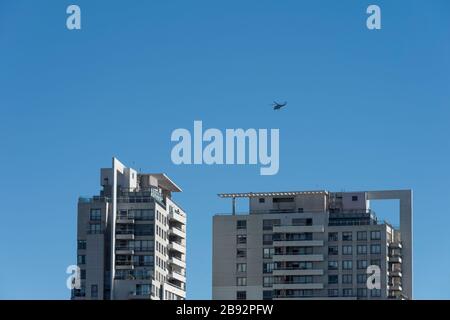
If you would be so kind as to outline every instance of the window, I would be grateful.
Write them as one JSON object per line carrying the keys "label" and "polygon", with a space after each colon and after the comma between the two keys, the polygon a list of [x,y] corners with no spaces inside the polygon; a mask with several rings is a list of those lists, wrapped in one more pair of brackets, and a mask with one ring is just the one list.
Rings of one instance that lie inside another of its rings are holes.
{"label": "window", "polygon": [[263,234],[263,245],[272,245],[273,241],[273,239],[271,238],[273,238],[272,234]]}
{"label": "window", "polygon": [[353,290],[350,288],[344,288],[343,291],[343,296],[345,297],[349,297],[353,295]]}
{"label": "window", "polygon": [[133,264],[136,266],[153,266],[154,256],[150,255],[134,255],[133,258]]}
{"label": "window", "polygon": [[153,224],[136,224],[134,227],[134,234],[137,236],[145,236],[152,235],[153,233]]}
{"label": "window", "polygon": [[93,221],[100,221],[101,219],[101,209],[91,209],[90,212],[90,220]]}
{"label": "window", "polygon": [[328,261],[328,270],[338,270],[338,261]]}
{"label": "window", "polygon": [[274,268],[274,263],[272,262],[268,263],[264,262],[266,263],[263,263],[263,273],[272,273]]}
{"label": "window", "polygon": [[345,270],[351,270],[352,268],[352,262],[354,261],[350,260],[345,260],[343,261],[342,262],[342,269]]}
{"label": "window", "polygon": [[[285,296],[288,297],[312,297],[314,294],[312,289],[287,289],[285,293]],[[280,295],[280,290],[277,290],[277,295]]]}
{"label": "window", "polygon": [[298,261],[300,262],[292,261],[288,261],[284,263],[282,262],[275,262],[275,264],[274,268],[277,270],[303,270],[312,269],[314,264],[310,261]]}
{"label": "window", "polygon": [[[141,221],[151,220],[154,216],[154,211],[148,209],[144,210],[132,209],[134,210],[129,210],[129,219],[133,219]],[[157,218],[158,222],[160,219],[158,218],[162,215],[161,214],[158,210],[157,212]]]}
{"label": "window", "polygon": [[337,246],[329,246],[328,249],[328,254],[331,255],[338,255],[338,251],[339,251]]}
{"label": "window", "polygon": [[328,275],[328,284],[337,284],[338,282],[338,275]]}
{"label": "window", "polygon": [[269,276],[265,276],[264,278],[263,276],[263,287],[271,287],[273,284],[273,277]]}
{"label": "window", "polygon": [[237,263],[237,269],[236,267],[237,272],[246,272],[246,270],[247,264],[245,263]]}
{"label": "window", "polygon": [[312,248],[314,247],[301,247],[297,246],[295,247],[285,247],[285,249],[282,248],[284,247],[276,247],[275,250],[275,254],[278,255],[306,255],[313,254],[314,249]]}
{"label": "window", "polygon": [[277,233],[274,235],[277,237],[278,241],[300,241],[311,240],[313,239],[312,232],[302,232],[300,233],[287,233],[283,236]]}
{"label": "window", "polygon": [[86,278],[86,271],[85,269],[81,269],[80,272],[80,278],[81,280],[85,280]]}
{"label": "window", "polygon": [[237,291],[236,294],[236,299],[239,300],[246,300],[246,291]]}
{"label": "window", "polygon": [[88,231],[89,234],[100,234],[101,232],[101,224],[99,223],[92,223],[94,224],[89,224]]}
{"label": "window", "polygon": [[313,276],[309,275],[310,276],[283,276],[275,277],[275,283],[294,284],[298,284],[313,283]]}
{"label": "window", "polygon": [[342,235],[342,241],[352,241],[352,232],[343,232]]}
{"label": "window", "polygon": [[357,297],[367,297],[367,289],[365,288],[358,288],[357,291]]}
{"label": "window", "polygon": [[357,248],[357,253],[358,255],[362,255],[367,254],[367,245],[358,245]]}
{"label": "window", "polygon": [[237,244],[246,244],[247,242],[247,236],[245,235],[237,235]]}
{"label": "window", "polygon": [[365,274],[357,274],[357,283],[360,284],[365,284],[367,280],[367,275]]}
{"label": "window", "polygon": [[98,298],[98,285],[91,285],[91,298]]}
{"label": "window", "polygon": [[272,230],[274,225],[275,226],[276,226],[281,224],[281,220],[279,219],[270,219],[266,220],[263,220],[263,230]]}
{"label": "window", "polygon": [[77,245],[77,249],[82,250],[86,249],[87,244],[86,241],[87,240],[78,240]]}
{"label": "window", "polygon": [[336,297],[340,294],[337,293],[339,292],[338,289],[328,289],[328,297]]}
{"label": "window", "polygon": [[312,226],[312,218],[294,218],[296,219],[292,219],[292,225],[295,226]]}
{"label": "window", "polygon": [[371,297],[381,297],[381,289],[371,289]]}
{"label": "window", "polygon": [[273,296],[273,291],[271,290],[264,290],[263,293],[263,300],[272,300]]}
{"label": "window", "polygon": [[332,233],[328,233],[328,241],[338,241],[338,233],[336,232],[330,232]]}
{"label": "window", "polygon": [[342,275],[342,283],[345,284],[352,284],[352,278],[353,278],[352,274],[346,274]]}
{"label": "window", "polygon": [[237,222],[237,225],[236,226],[238,230],[242,229],[246,229],[247,227],[247,221],[245,220],[237,220],[236,224]]}
{"label": "window", "polygon": [[258,202],[259,200],[259,203],[265,203],[265,198],[259,198]]}
{"label": "window", "polygon": [[[154,242],[151,240],[135,240],[134,242],[130,242],[130,247],[136,251],[151,251],[153,250]],[[160,247],[161,246],[157,241],[158,247]],[[159,250],[160,252],[163,250]]]}
{"label": "window", "polygon": [[343,255],[351,255],[352,253],[352,246],[348,245],[344,245],[343,247],[342,245]]}
{"label": "window", "polygon": [[358,201],[358,196],[352,196],[352,200],[353,202]]}
{"label": "window", "polygon": [[247,278],[245,277],[237,277],[236,280],[237,282],[237,286],[246,286],[247,284]]}
{"label": "window", "polygon": [[371,247],[371,254],[380,254],[381,252],[381,248],[380,244],[373,244],[369,247]]}
{"label": "window", "polygon": [[294,198],[273,198],[273,203],[285,203],[294,202]]}
{"label": "window", "polygon": [[367,232],[365,231],[358,231],[357,234],[357,240],[358,240],[362,241],[367,240]]}
{"label": "window", "polygon": [[246,256],[246,249],[237,249],[237,257],[240,258],[245,258]]}
{"label": "window", "polygon": [[84,255],[78,255],[77,258],[77,263],[78,265],[82,265],[86,264],[86,256]]}
{"label": "window", "polygon": [[371,231],[371,240],[380,240],[381,238],[381,232],[379,231]]}
{"label": "window", "polygon": [[298,241],[313,240],[313,234],[308,232],[306,233],[288,233],[283,236],[285,237],[280,237],[280,234],[275,234],[274,237],[274,241]]}
{"label": "window", "polygon": [[263,258],[267,259],[271,259],[273,256],[274,252],[274,248],[263,248]]}
{"label": "window", "polygon": [[151,294],[151,291],[150,284],[137,284],[136,287],[136,295],[139,295],[146,296]]}
{"label": "window", "polygon": [[[313,269],[313,263],[309,261],[304,261],[302,262],[298,262],[298,265],[299,269],[303,270],[308,269]],[[292,262],[292,264],[296,264],[296,262]]]}
{"label": "window", "polygon": [[370,264],[372,265],[376,265],[380,267],[381,267],[381,260],[379,259],[372,259]]}
{"label": "window", "polygon": [[360,269],[366,269],[368,264],[367,265],[367,260],[358,260],[357,263],[357,268]]}

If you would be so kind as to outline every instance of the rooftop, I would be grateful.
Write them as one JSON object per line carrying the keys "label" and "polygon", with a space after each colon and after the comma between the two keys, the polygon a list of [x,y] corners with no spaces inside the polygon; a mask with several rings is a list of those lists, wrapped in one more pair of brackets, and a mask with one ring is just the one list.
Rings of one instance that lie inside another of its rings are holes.
{"label": "rooftop", "polygon": [[145,176],[151,176],[155,177],[158,181],[159,186],[164,189],[168,190],[172,192],[182,192],[182,189],[169,178],[166,174],[162,173],[157,173],[141,174],[141,173],[138,175]]}
{"label": "rooftop", "polygon": [[329,191],[322,190],[319,190],[315,191],[301,191],[279,192],[261,192],[239,193],[224,193],[218,194],[219,197],[224,198],[246,198],[261,197],[282,196],[289,196],[318,194],[322,194],[327,195]]}

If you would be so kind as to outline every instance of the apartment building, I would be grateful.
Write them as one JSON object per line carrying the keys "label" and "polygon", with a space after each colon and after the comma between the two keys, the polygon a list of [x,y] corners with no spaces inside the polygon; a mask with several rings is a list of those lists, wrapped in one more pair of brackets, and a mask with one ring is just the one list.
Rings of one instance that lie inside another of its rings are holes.
{"label": "apartment building", "polygon": [[[412,299],[412,192],[408,189],[387,191],[338,192],[316,191],[218,194],[222,198],[231,198],[232,209],[230,214],[221,214],[213,216],[213,299]],[[370,202],[385,199],[399,199],[400,226],[396,228],[387,222],[379,219],[370,207]],[[367,285],[369,266],[378,266],[380,271],[379,289]],[[249,212],[236,214],[236,201],[240,198],[247,198],[249,202]]]}
{"label": "apartment building", "polygon": [[78,198],[77,263],[80,269],[81,288],[72,290],[72,299],[79,300],[108,299],[134,299],[179,300],[186,298],[186,264],[185,260],[186,248],[186,213],[172,200],[172,193],[182,191],[179,187],[163,173],[145,174],[125,166],[118,160],[113,158],[112,168],[101,169],[100,180],[101,189],[100,194],[89,198]]}

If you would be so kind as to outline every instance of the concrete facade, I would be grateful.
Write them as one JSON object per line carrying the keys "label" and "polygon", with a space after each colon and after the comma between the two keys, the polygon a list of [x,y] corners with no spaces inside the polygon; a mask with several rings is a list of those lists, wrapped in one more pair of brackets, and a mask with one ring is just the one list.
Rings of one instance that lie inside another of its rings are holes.
{"label": "concrete facade", "polygon": [[186,213],[172,200],[172,192],[181,192],[181,189],[164,174],[142,174],[131,168],[127,168],[114,157],[112,167],[101,169],[100,183],[102,187],[100,195],[89,198],[80,198],[78,204],[77,257],[81,273],[81,288],[73,290],[71,299],[82,300],[106,299],[117,300],[132,299],[183,300],[186,296]]}
{"label": "concrete facade", "polygon": [[[221,214],[213,217],[213,299],[396,299],[412,299],[412,192],[408,190],[394,191],[344,192],[317,191],[222,194],[218,196],[232,199],[233,206],[231,212],[235,212],[235,201],[239,198],[249,198],[249,212],[244,214]],[[382,199],[400,199],[400,228],[395,228],[387,222],[379,220],[370,208],[370,202]],[[369,289],[367,285],[367,270],[368,266],[378,266],[380,271],[380,289]]]}

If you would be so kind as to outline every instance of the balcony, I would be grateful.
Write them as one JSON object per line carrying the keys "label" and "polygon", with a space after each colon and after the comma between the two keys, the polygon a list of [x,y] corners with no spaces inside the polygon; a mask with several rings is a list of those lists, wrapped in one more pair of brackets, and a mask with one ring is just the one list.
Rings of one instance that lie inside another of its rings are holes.
{"label": "balcony", "polygon": [[170,257],[169,259],[169,263],[176,265],[181,268],[186,268],[186,263],[185,261],[180,259],[181,258],[174,257]]}
{"label": "balcony", "polygon": [[80,202],[78,203],[88,203],[86,204],[93,203],[103,203],[110,202],[111,200],[111,198],[100,196],[95,196],[93,197],[79,197],[78,201]]}
{"label": "balcony", "polygon": [[116,254],[119,255],[132,255],[134,254],[134,250],[132,248],[128,247],[116,247]]}
{"label": "balcony", "polygon": [[134,269],[134,266],[132,261],[116,261],[116,269],[121,270],[127,270]]}
{"label": "balcony", "polygon": [[402,287],[400,283],[391,283],[393,284],[389,284],[389,290],[394,291],[402,291]]}
{"label": "balcony", "polygon": [[392,256],[394,257],[389,257],[389,262],[392,263],[402,263],[402,258],[399,256]]}
{"label": "balcony", "polygon": [[186,248],[181,243],[175,242],[170,242],[168,246],[169,250],[172,250],[177,251],[183,254],[187,253],[186,252]]}
{"label": "balcony", "polygon": [[278,255],[273,255],[273,261],[323,261],[324,259],[323,255],[321,254],[293,254],[282,254]]}
{"label": "balcony", "polygon": [[307,289],[312,289],[310,290],[317,289],[322,289],[324,288],[324,284],[322,283],[274,283],[273,285],[273,289],[300,289],[298,290]]}
{"label": "balcony", "polygon": [[322,276],[324,273],[322,269],[273,269],[272,274],[275,276]]}
{"label": "balcony", "polygon": [[274,269],[273,271],[273,275],[275,276],[279,275],[280,276],[299,275],[299,276],[304,275],[315,275],[320,276],[324,274],[324,271],[321,269]]}
{"label": "balcony", "polygon": [[402,247],[402,245],[400,241],[396,241],[389,243],[389,247],[393,249],[401,249]]}
{"label": "balcony", "polygon": [[135,220],[133,218],[125,216],[117,216],[117,224],[134,224],[135,222]]}
{"label": "balcony", "polygon": [[116,235],[116,239],[119,240],[134,240],[135,237],[133,233],[117,233]]}
{"label": "balcony", "polygon": [[276,247],[280,247],[295,246],[297,247],[306,246],[310,247],[315,246],[323,246],[324,244],[323,240],[301,240],[297,241],[279,240],[273,240],[273,246]]}
{"label": "balcony", "polygon": [[172,270],[168,273],[169,278],[185,283],[186,281],[186,277],[184,273],[178,271]]}
{"label": "balcony", "polygon": [[133,300],[149,300],[151,299],[151,295],[150,293],[134,292],[130,292],[128,299]]}
{"label": "balcony", "polygon": [[179,222],[183,224],[186,224],[186,216],[183,215],[178,209],[174,209],[169,211],[169,215],[168,216],[170,220],[173,220]]}
{"label": "balcony", "polygon": [[401,257],[402,255],[400,249],[393,249],[392,251],[391,249],[390,256],[393,257]]}
{"label": "balcony", "polygon": [[389,271],[389,275],[393,277],[402,277],[402,273],[401,270],[391,270],[393,271]]}
{"label": "balcony", "polygon": [[186,294],[186,289],[184,285],[182,286],[180,286],[170,282],[165,282],[164,286],[168,291],[173,293],[179,296],[184,298]]}
{"label": "balcony", "polygon": [[175,235],[179,237],[184,238],[186,237],[186,235],[185,231],[178,227],[174,226],[170,226],[169,231],[169,235]]}
{"label": "balcony", "polygon": [[303,226],[289,225],[276,225],[278,226],[273,226],[273,232],[276,233],[312,233],[316,232],[321,233],[319,232],[324,232],[324,226],[322,225]]}

